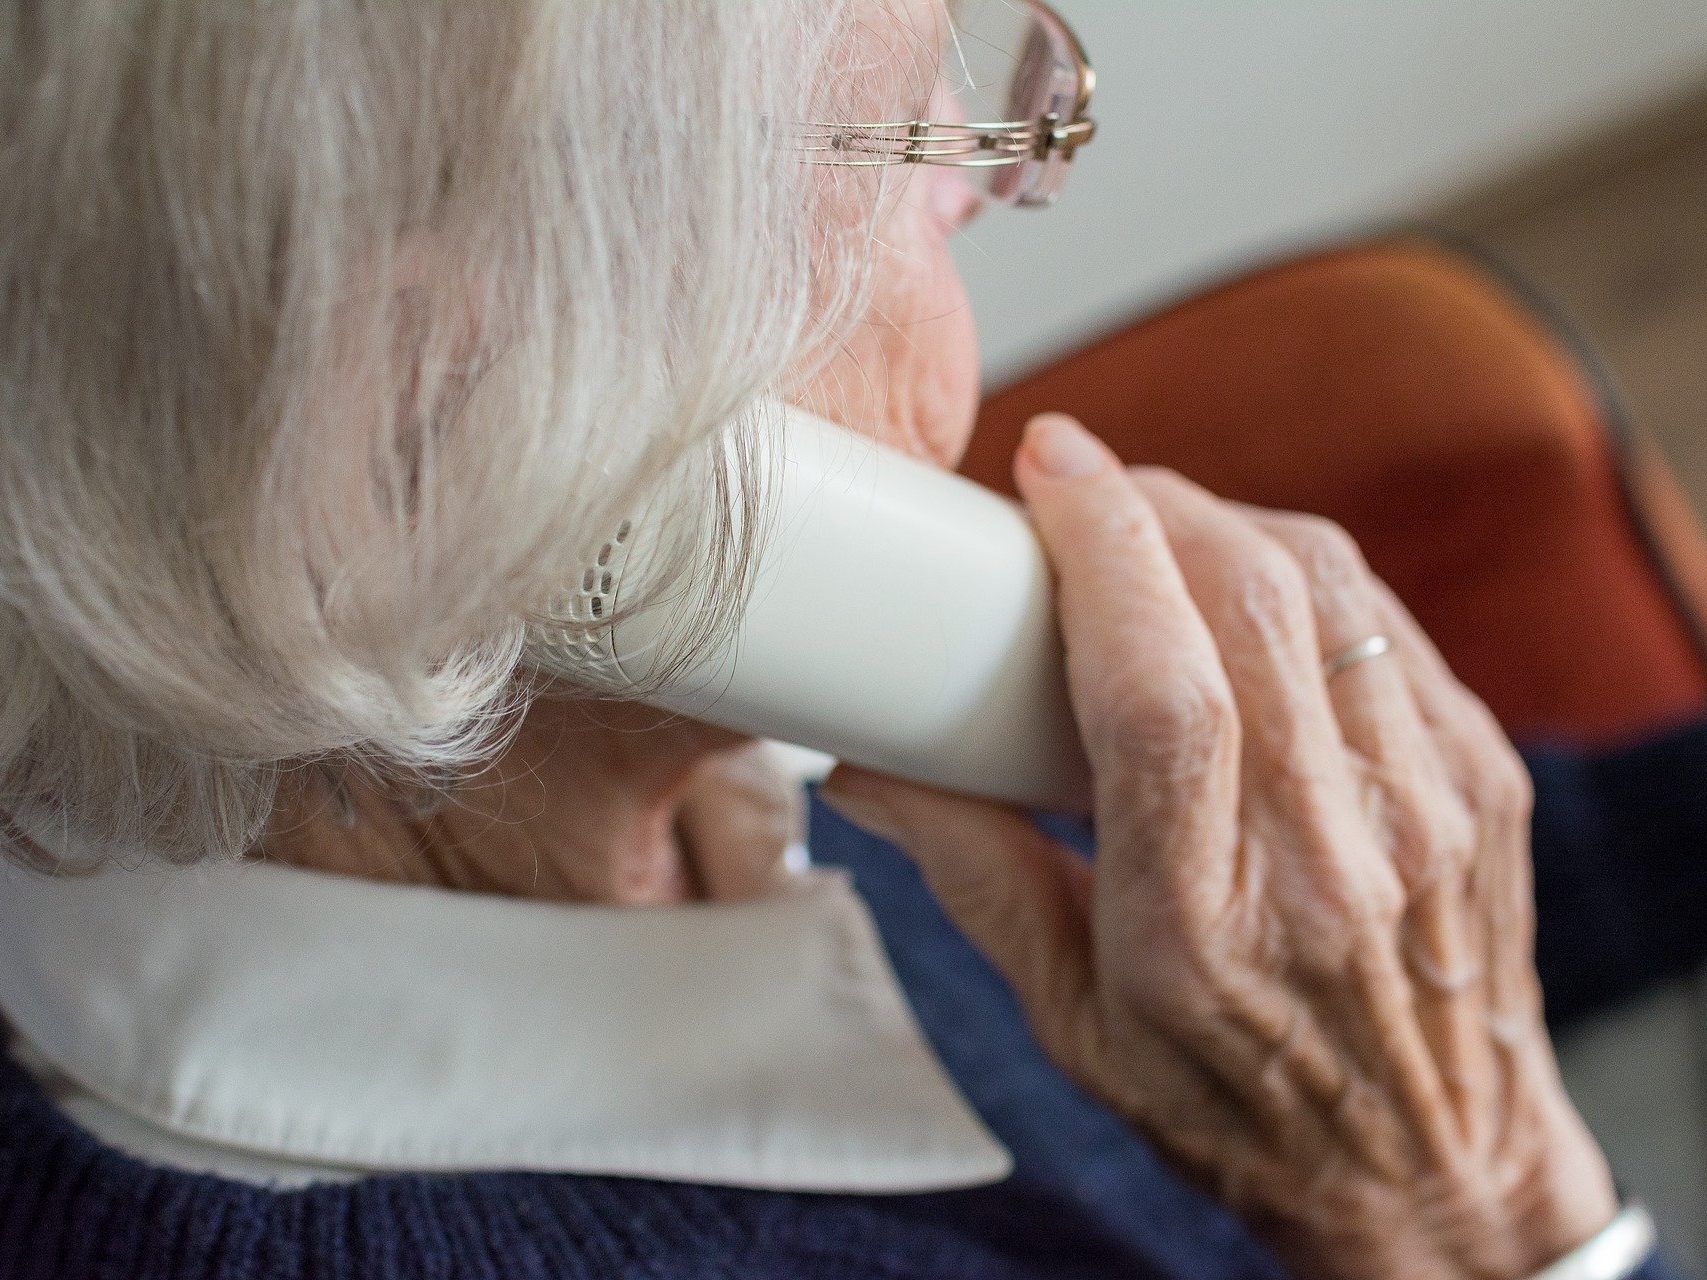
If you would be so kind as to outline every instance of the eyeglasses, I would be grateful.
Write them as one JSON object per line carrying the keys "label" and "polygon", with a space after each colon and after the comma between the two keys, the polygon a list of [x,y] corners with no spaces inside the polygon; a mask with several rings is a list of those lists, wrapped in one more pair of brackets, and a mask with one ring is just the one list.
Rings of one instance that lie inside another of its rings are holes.
{"label": "eyeglasses", "polygon": [[920,164],[946,165],[967,169],[991,199],[1020,206],[1044,206],[1055,202],[1076,152],[1093,138],[1095,123],[1086,115],[1096,79],[1075,33],[1044,0],[962,0],[954,26],[948,70],[955,119],[941,123],[921,120],[858,125],[809,123],[801,127],[801,150],[808,163],[856,167]]}

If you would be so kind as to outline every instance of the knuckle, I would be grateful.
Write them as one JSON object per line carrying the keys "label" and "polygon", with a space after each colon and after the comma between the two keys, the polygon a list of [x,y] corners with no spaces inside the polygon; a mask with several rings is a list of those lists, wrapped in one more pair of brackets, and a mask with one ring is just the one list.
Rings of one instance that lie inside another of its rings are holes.
{"label": "knuckle", "polygon": [[1312,515],[1293,515],[1288,518],[1289,535],[1309,576],[1319,581],[1340,582],[1360,579],[1368,575],[1368,570],[1362,551],[1352,536],[1342,527],[1329,519]]}
{"label": "knuckle", "polygon": [[1115,548],[1129,551],[1146,545],[1157,537],[1160,527],[1159,518],[1141,494],[1133,492],[1129,499],[1105,506],[1099,513],[1097,532],[1101,541]]}
{"label": "knuckle", "polygon": [[1209,671],[1184,671],[1167,680],[1130,689],[1112,700],[1099,728],[1102,747],[1120,756],[1144,758],[1188,752],[1224,741],[1236,727],[1236,714],[1232,697],[1223,680]]}
{"label": "knuckle", "polygon": [[1309,969],[1327,973],[1339,972],[1361,948],[1384,947],[1398,936],[1411,900],[1398,867],[1371,847],[1321,859],[1322,871],[1314,888],[1314,909],[1309,912],[1310,927],[1293,938],[1302,956],[1310,957]]}
{"label": "knuckle", "polygon": [[1471,869],[1476,855],[1477,835],[1475,822],[1466,805],[1455,795],[1442,795],[1434,808],[1432,821],[1428,827],[1424,845],[1424,856],[1427,867],[1442,873],[1461,877]]}
{"label": "knuckle", "polygon": [[1457,759],[1457,771],[1464,796],[1468,798],[1476,816],[1526,817],[1533,805],[1533,782],[1524,761],[1490,711],[1477,697],[1461,686],[1455,686],[1450,700],[1453,710],[1444,737]]}
{"label": "knuckle", "polygon": [[1503,741],[1484,747],[1473,762],[1480,806],[1494,817],[1511,820],[1527,817],[1533,806],[1534,788],[1530,774],[1516,750]]}
{"label": "knuckle", "polygon": [[1107,568],[1153,544],[1161,536],[1161,520],[1146,495],[1134,484],[1117,484],[1110,486],[1091,485],[1079,486],[1071,500],[1075,508],[1073,522],[1074,555],[1063,568],[1097,564]]}
{"label": "knuckle", "polygon": [[1288,542],[1296,547],[1339,560],[1361,562],[1362,556],[1356,541],[1342,525],[1327,517],[1305,512],[1276,512],[1269,518],[1273,526]]}
{"label": "knuckle", "polygon": [[1391,824],[1395,860],[1415,887],[1450,878],[1461,878],[1471,869],[1477,846],[1476,822],[1461,797],[1449,787],[1399,786],[1393,795]]}
{"label": "knuckle", "polygon": [[1345,920],[1356,934],[1366,937],[1386,938],[1397,934],[1409,902],[1409,896],[1396,869],[1378,864],[1379,871],[1359,878],[1357,886],[1342,896],[1342,906]]}
{"label": "knuckle", "polygon": [[1274,536],[1288,548],[1306,579],[1315,608],[1324,615],[1338,620],[1339,625],[1363,632],[1374,630],[1373,619],[1377,583],[1357,543],[1342,527],[1327,519],[1312,515],[1287,513],[1269,526]]}
{"label": "knuckle", "polygon": [[1311,614],[1311,589],[1302,567],[1296,559],[1270,538],[1252,541],[1235,581],[1239,610],[1246,619],[1266,634],[1276,629],[1292,629]]}

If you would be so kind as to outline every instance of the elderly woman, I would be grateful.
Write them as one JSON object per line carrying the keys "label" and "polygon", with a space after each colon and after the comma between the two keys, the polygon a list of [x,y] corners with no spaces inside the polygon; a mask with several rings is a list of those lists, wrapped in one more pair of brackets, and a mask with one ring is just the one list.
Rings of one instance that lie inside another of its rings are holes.
{"label": "elderly woman", "polygon": [[793,788],[756,743],[546,681],[532,639],[566,573],[665,475],[670,536],[649,607],[704,599],[671,629],[684,657],[725,633],[743,603],[772,398],[788,399],[945,467],[963,450],[977,399],[975,340],[947,243],[985,198],[1046,199],[1085,130],[1026,97],[1040,57],[1079,71],[1076,44],[1039,4],[1013,53],[1015,103],[1041,113],[1024,152],[953,129],[957,30],[930,0],[719,0],[265,5],[6,0],[0,25],[6,179],[0,190],[0,558],[4,561],[0,997],[12,1037],[0,1073],[0,1277],[845,1276],[1513,1277],[1658,1275],[1640,1212],[1620,1209],[1605,1163],[1561,1088],[1531,971],[1526,778],[1512,749],[1338,532],[1310,519],[1231,507],[1171,475],[1129,472],[1069,419],[1034,422],[1015,473],[1056,571],[1073,706],[1096,775],[1094,865],[1011,810],[844,768],[825,791],[837,809],[911,852],[940,905],[1017,994],[1022,1012],[878,843],[817,811],[815,854],[852,867],[884,931],[841,873],[802,865]]}

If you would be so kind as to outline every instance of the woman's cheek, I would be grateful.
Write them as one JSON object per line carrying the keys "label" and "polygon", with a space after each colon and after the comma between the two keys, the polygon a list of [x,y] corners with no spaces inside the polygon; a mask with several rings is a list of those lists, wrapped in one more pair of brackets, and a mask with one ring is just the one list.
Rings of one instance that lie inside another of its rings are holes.
{"label": "woman's cheek", "polygon": [[915,320],[912,331],[899,334],[910,359],[905,387],[899,388],[890,425],[900,433],[892,442],[914,454],[948,468],[956,467],[965,453],[974,427],[980,391],[979,347],[972,309],[946,235],[933,235],[909,300]]}
{"label": "woman's cheek", "polygon": [[957,465],[969,442],[979,398],[979,355],[975,326],[965,288],[950,249],[950,236],[976,208],[958,184],[928,181],[953,171],[922,169],[918,175],[926,180],[902,195],[879,238],[869,310],[843,348],[807,389],[801,403],[825,417],[873,434],[895,447],[949,469]]}

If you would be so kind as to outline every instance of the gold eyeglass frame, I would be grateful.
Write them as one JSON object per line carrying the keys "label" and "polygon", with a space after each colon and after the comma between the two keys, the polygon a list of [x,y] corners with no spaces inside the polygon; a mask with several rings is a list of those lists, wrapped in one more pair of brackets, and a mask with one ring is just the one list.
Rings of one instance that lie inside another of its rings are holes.
{"label": "gold eyeglass frame", "polygon": [[[810,121],[800,126],[800,148],[806,163],[850,167],[876,167],[906,164],[929,164],[968,168],[1012,167],[1030,161],[1067,163],[1095,136],[1096,122],[1087,115],[1096,75],[1075,32],[1045,0],[1022,0],[1077,68],[1077,88],[1070,117],[1052,111],[1036,119],[948,124],[917,120],[852,125]],[[1019,196],[1014,202],[1021,205],[1045,205],[1053,201],[1055,191],[1041,197]]]}

